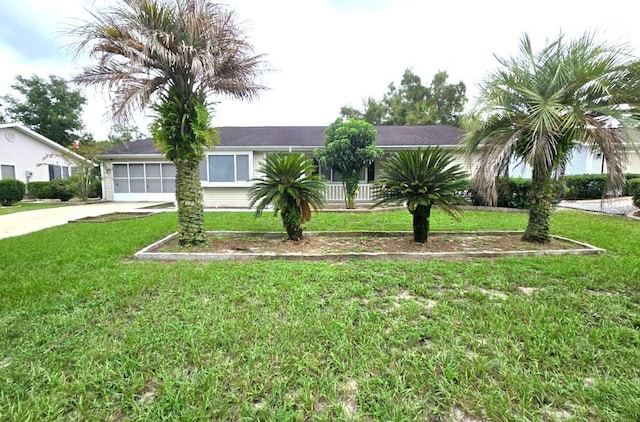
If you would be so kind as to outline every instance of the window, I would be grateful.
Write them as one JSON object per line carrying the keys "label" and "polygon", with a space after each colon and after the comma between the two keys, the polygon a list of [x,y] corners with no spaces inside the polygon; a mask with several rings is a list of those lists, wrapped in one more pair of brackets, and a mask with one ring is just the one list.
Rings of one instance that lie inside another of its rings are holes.
{"label": "window", "polygon": [[11,165],[0,165],[0,180],[9,179],[15,179],[15,166]]}
{"label": "window", "polygon": [[200,163],[200,179],[205,182],[222,183],[226,183],[249,182],[251,178],[249,154],[213,154],[207,156],[207,160]]}
{"label": "window", "polygon": [[52,181],[58,179],[68,179],[71,173],[73,175],[73,169],[68,166],[62,166],[49,164],[48,166],[49,176],[49,180]]}
{"label": "window", "polygon": [[126,164],[113,164],[113,173],[114,193],[175,193],[175,176],[176,172],[174,164],[164,163],[130,163]]}
{"label": "window", "polygon": [[[320,166],[314,159],[317,169],[314,173],[315,174],[321,173],[327,181],[332,182],[342,182],[341,176],[338,172],[334,171],[330,168]],[[375,175],[375,171],[374,162],[368,167],[362,169],[360,173],[360,183],[366,183],[373,182]]]}

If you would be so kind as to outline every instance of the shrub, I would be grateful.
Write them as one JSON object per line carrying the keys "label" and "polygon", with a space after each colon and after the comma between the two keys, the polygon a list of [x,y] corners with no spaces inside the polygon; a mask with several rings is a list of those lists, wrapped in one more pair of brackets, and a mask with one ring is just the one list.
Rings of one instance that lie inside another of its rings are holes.
{"label": "shrub", "polygon": [[[578,199],[599,199],[603,197],[606,174],[589,174],[587,175],[566,175],[564,178],[564,183],[565,187],[564,192],[563,199],[569,199],[573,200]],[[640,174],[626,174],[625,178],[629,181],[636,178],[640,178]],[[628,185],[622,191],[617,193],[624,196],[628,195],[632,195],[629,191]]]}
{"label": "shrub", "polygon": [[60,201],[64,202],[68,201],[75,196],[74,192],[72,188],[72,182],[68,179],[57,179],[51,182],[50,181],[53,191],[54,189],[54,198],[60,199]]}
{"label": "shrub", "polygon": [[599,199],[603,197],[604,187],[606,175],[602,174],[594,174],[592,175],[568,175],[564,176],[564,182],[565,188],[563,198],[572,200],[579,199]]}
{"label": "shrub", "polygon": [[640,207],[640,178],[633,178],[635,179],[630,179],[627,183],[627,189],[629,194],[633,197],[632,199],[633,203],[636,207]]}
{"label": "shrub", "polygon": [[[530,206],[530,201],[531,179],[523,178],[509,178],[508,181],[504,178],[498,179],[498,191],[497,206],[507,208],[528,209]],[[468,193],[470,197],[472,204],[476,206],[486,205],[484,198],[474,189],[470,189]],[[554,196],[551,200],[553,204],[557,204],[560,200],[562,189],[562,185],[557,182],[553,182],[553,188]]]}
{"label": "shrub", "polygon": [[0,180],[0,204],[3,206],[10,206],[16,203],[21,201],[24,197],[26,189],[26,185],[21,181],[13,179],[9,179],[5,180]]}
{"label": "shrub", "polygon": [[524,209],[528,209],[530,205],[529,193],[531,189],[531,179],[519,178],[510,178],[507,185],[504,180],[499,180],[498,191],[498,200],[497,205],[500,207]]}
{"label": "shrub", "polygon": [[51,199],[55,198],[55,192],[50,182],[29,182],[27,185],[27,191],[30,196],[37,199]]}

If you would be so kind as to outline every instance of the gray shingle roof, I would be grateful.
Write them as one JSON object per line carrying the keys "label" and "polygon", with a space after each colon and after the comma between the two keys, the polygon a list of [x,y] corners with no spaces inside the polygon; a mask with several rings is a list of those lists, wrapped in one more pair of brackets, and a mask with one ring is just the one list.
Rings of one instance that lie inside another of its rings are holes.
{"label": "gray shingle roof", "polygon": [[[228,147],[255,147],[259,149],[263,147],[306,147],[310,149],[324,146],[324,134],[325,126],[275,126],[271,127],[220,127],[220,146]],[[431,125],[429,126],[376,126],[377,132],[376,146],[382,147],[407,146],[429,146],[433,145],[446,146],[455,146],[459,144],[463,134],[461,130],[453,126],[441,125]],[[104,156],[121,155],[141,155],[160,154],[159,150],[150,139],[143,139],[114,147],[103,154]]]}

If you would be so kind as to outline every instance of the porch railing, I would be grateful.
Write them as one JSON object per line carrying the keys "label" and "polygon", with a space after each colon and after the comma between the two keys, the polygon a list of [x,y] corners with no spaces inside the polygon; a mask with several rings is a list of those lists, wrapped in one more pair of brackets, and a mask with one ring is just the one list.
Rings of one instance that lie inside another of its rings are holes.
{"label": "porch railing", "polygon": [[[344,192],[342,184],[338,183],[330,183],[325,193],[325,197],[327,202],[344,202],[345,198]],[[371,202],[373,199],[373,184],[365,183],[360,183],[358,187],[358,192],[356,198],[356,202]]]}

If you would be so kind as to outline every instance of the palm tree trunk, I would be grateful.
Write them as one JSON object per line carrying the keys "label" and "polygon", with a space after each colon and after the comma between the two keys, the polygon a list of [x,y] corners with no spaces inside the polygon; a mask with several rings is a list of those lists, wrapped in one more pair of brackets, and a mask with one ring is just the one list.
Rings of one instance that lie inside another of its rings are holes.
{"label": "palm tree trunk", "polygon": [[424,243],[428,240],[429,224],[429,220],[430,216],[431,206],[419,205],[413,212],[413,227],[414,241],[418,243]]}
{"label": "palm tree trunk", "polygon": [[298,241],[303,238],[301,222],[301,218],[302,214],[301,210],[295,205],[295,201],[293,201],[293,204],[289,204],[281,210],[281,215],[282,221],[288,236],[289,240],[294,241]]}
{"label": "palm tree trunk", "polygon": [[539,170],[534,168],[532,176],[532,184],[530,194],[530,205],[528,225],[522,238],[523,241],[538,243],[549,243],[551,240],[549,227],[553,184],[551,178],[551,171]]}
{"label": "palm tree trunk", "polygon": [[178,208],[178,216],[179,230],[178,237],[180,246],[202,246],[206,245],[206,234],[204,226],[203,198],[200,180],[199,162],[195,160],[181,159],[175,160],[176,170],[176,197]]}

